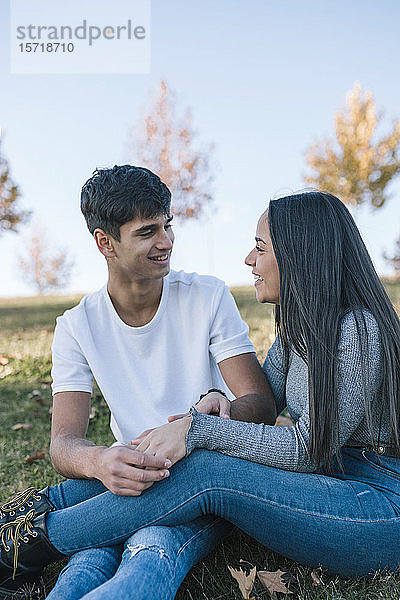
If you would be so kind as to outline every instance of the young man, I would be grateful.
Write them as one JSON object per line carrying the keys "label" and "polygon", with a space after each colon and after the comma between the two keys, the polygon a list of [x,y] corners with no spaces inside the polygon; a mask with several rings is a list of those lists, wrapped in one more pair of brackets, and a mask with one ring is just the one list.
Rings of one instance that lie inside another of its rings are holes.
{"label": "young man", "polygon": [[[145,430],[164,424],[172,413],[185,413],[209,389],[219,389],[238,398],[231,405],[221,393],[212,392],[201,401],[200,410],[234,418],[273,423],[275,415],[273,398],[248,336],[248,331],[226,286],[216,278],[169,270],[174,237],[171,225],[170,192],[156,175],[144,168],[124,165],[96,171],[82,189],[81,208],[89,229],[108,264],[108,282],[101,290],[84,298],[79,305],[58,318],[53,343],[53,420],[50,452],[55,469],[71,480],[49,491],[48,504],[60,509],[81,502],[93,493],[93,481],[86,492],[83,479],[98,480],[97,494],[107,489],[117,495],[136,496],[169,474],[170,462],[140,452],[128,443]],[[122,562],[114,577],[121,553],[116,547],[82,551],[71,560],[49,597],[59,600],[98,599],[107,597],[130,598],[173,598],[188,569],[208,552],[227,526],[220,519],[204,518],[180,528],[147,528],[128,541]],[[111,447],[99,446],[86,439],[93,377],[97,382],[111,411],[111,427],[118,444]],[[37,504],[37,515],[42,511],[43,497]]]}

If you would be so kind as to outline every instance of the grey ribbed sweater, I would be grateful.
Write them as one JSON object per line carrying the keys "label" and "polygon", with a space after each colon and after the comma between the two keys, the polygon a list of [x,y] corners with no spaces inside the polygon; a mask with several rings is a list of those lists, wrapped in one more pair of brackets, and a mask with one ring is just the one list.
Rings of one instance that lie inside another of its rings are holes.
{"label": "grey ribbed sweater", "polygon": [[[309,456],[307,448],[310,429],[308,397],[308,371],[306,363],[295,353],[291,351],[287,375],[285,370],[282,346],[278,335],[267,355],[263,367],[275,398],[278,414],[286,405],[295,424],[292,428],[233,421],[193,411],[193,420],[186,439],[187,453],[190,454],[195,448],[205,448],[266,465],[288,470],[308,472],[315,470],[315,466]],[[342,320],[339,334],[338,359],[339,440],[334,452],[343,446],[359,446],[371,444],[365,416],[361,370],[360,346],[353,313],[348,313]],[[372,422],[377,436],[381,412],[382,355],[379,328],[373,316],[369,312],[364,311],[368,337],[369,382],[371,393],[371,408]],[[380,441],[382,445],[390,445],[390,428],[388,416],[384,414],[382,419]]]}

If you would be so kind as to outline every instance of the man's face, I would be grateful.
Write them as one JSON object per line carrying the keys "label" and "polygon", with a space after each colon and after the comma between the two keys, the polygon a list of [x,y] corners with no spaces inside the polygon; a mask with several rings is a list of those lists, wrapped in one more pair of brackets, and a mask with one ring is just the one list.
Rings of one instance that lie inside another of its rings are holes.
{"label": "man's face", "polygon": [[113,240],[115,256],[110,262],[124,275],[129,279],[160,279],[169,273],[170,267],[170,260],[174,239],[171,222],[173,217],[169,214],[164,214],[148,219],[137,218],[124,224],[120,228],[120,241]]}

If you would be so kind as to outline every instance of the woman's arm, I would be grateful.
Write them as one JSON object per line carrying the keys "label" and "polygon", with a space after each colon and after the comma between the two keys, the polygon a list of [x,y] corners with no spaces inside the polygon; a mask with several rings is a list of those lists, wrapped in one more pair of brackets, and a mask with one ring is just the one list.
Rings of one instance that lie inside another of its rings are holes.
{"label": "woman's arm", "polygon": [[[174,430],[168,429],[170,423],[149,434],[154,437],[147,440],[146,447],[139,446],[138,449],[155,453],[162,453],[176,463],[168,451],[168,445],[173,446],[178,461],[184,455],[185,437],[187,455],[197,448],[213,450],[240,458],[282,469],[307,472],[314,471],[316,466],[309,456],[308,445],[310,427],[308,405],[292,428],[234,421],[199,413],[193,408],[191,417],[187,417]],[[356,325],[353,314],[349,313],[342,320],[338,351],[338,393],[339,415],[339,438],[333,453],[346,443],[365,417],[363,371]],[[372,398],[378,393],[381,380],[381,346],[378,326],[372,316],[367,314],[366,319],[368,342],[367,360],[369,367],[369,391]],[[308,389],[307,377],[292,383],[298,394],[302,388]]]}
{"label": "woman's arm", "polygon": [[[291,428],[227,421],[214,416],[200,414],[193,411],[193,418],[186,440],[188,454],[196,448],[205,448],[252,461],[283,469],[301,471],[313,471],[316,467],[308,454],[308,444],[310,427],[308,410],[305,410],[295,425]],[[360,347],[354,315],[350,312],[342,319],[338,350],[338,398],[339,420],[339,438],[333,450],[333,455],[346,443],[365,417],[364,391],[365,375],[361,359]],[[381,380],[381,349],[379,329],[377,323],[370,313],[365,313],[368,341],[366,359],[369,369],[368,377],[369,395],[373,399],[379,391]],[[301,380],[295,386],[299,392],[301,387],[308,386],[308,380]]]}

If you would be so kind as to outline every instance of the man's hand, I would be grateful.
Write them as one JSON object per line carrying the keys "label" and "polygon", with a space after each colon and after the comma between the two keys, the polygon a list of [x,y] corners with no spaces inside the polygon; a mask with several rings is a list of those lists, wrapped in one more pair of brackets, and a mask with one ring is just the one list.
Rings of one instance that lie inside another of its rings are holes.
{"label": "man's hand", "polygon": [[[203,397],[195,406],[196,410],[201,413],[219,416],[223,418],[230,419],[231,403],[224,395],[217,392],[211,392]],[[179,414],[168,417],[168,421],[171,422],[188,416],[190,413],[182,413],[184,414]]]}
{"label": "man's hand", "polygon": [[186,416],[161,426],[151,431],[140,443],[137,447],[137,451],[144,452],[146,456],[151,455],[155,458],[159,456],[166,457],[174,464],[186,455],[186,436],[192,421],[192,416]]}
{"label": "man's hand", "polygon": [[104,448],[99,457],[97,478],[113,493],[117,495],[130,496],[139,496],[142,492],[150,487],[155,481],[159,481],[169,476],[168,468],[173,464],[159,451],[156,456],[154,453],[145,454],[137,449],[129,446],[116,446],[109,448]]}

